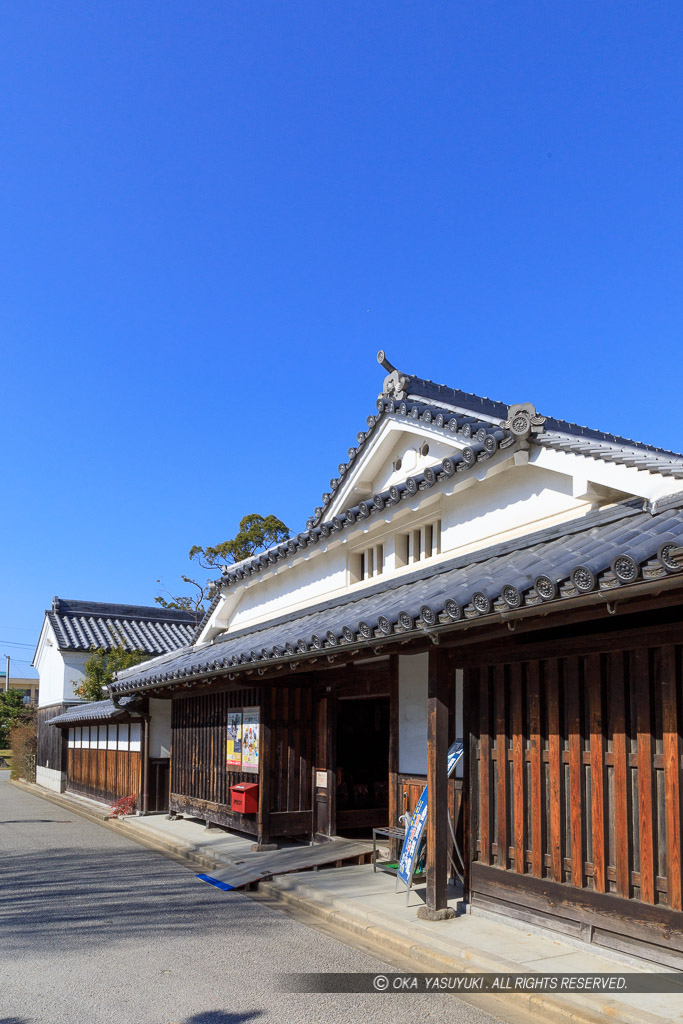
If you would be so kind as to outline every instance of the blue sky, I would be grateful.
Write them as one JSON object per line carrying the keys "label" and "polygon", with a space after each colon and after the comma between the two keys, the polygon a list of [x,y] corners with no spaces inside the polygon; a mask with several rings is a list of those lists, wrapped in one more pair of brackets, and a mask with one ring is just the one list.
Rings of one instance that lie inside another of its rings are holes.
{"label": "blue sky", "polygon": [[159,576],[173,590],[192,544],[212,544],[233,535],[242,514],[273,512],[300,529],[374,405],[383,375],[374,358],[380,347],[400,369],[511,403],[530,399],[544,412],[681,451],[683,438],[677,393],[683,362],[682,54],[683,9],[679,3],[567,2],[306,2],[98,3],[6,1],[0,11],[0,315],[3,408],[0,651],[28,661],[33,644],[52,596],[152,604]]}

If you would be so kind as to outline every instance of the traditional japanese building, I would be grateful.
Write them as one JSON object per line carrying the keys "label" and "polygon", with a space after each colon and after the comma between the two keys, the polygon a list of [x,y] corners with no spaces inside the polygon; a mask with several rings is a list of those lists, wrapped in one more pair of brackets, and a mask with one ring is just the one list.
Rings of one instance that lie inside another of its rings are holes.
{"label": "traditional japanese building", "polygon": [[[78,698],[74,691],[84,680],[86,662],[96,650],[110,651],[118,647],[152,656],[174,651],[190,642],[197,627],[192,613],[181,610],[54,598],[50,609],[46,611],[33,662],[40,675],[36,783],[58,792],[68,789],[103,801],[137,793],[142,806],[143,784],[147,781],[154,800],[167,780],[170,748],[170,710],[167,702],[137,701],[136,711],[125,712],[108,701],[89,703]],[[153,761],[151,782],[143,755],[145,736],[150,741],[147,757]]]}
{"label": "traditional japanese building", "polygon": [[[396,820],[429,781],[427,911],[434,917],[446,916],[447,807],[457,816],[466,859],[465,885],[469,903],[664,962],[683,965],[681,846],[681,753],[683,606],[683,456],[539,414],[529,402],[509,406],[395,371],[379,353],[388,372],[376,406],[303,531],[280,545],[226,570],[192,644],[119,674],[110,696],[167,701],[171,709],[171,809],[251,833],[262,845],[280,837],[345,835]],[[447,782],[447,748],[459,736],[466,744],[462,776]],[[230,787],[251,782],[248,801]]]}

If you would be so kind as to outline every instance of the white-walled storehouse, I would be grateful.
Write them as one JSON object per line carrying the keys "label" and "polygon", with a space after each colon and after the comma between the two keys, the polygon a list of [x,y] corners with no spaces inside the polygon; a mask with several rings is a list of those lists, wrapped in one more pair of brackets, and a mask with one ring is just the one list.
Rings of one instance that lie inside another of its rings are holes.
{"label": "white-walled storehouse", "polygon": [[[74,692],[85,678],[85,664],[96,649],[109,650],[121,646],[130,651],[141,651],[151,656],[170,652],[186,645],[195,633],[196,623],[191,613],[157,606],[136,606],[54,598],[45,615],[33,661],[40,677],[36,782],[59,793],[66,788],[85,788],[109,797],[108,788],[92,775],[89,764],[87,784],[73,773],[67,780],[69,750],[91,749],[89,732],[85,740],[82,729],[95,729],[100,723],[106,731],[108,721],[118,721],[123,715],[108,701],[90,704],[79,699]],[[170,726],[164,705],[150,729],[151,739],[150,756],[160,759],[169,758]],[[70,718],[63,723],[51,724],[57,717],[68,713]],[[126,734],[126,751],[138,741]],[[100,740],[93,735],[92,750],[97,750]],[[123,739],[117,739],[116,748],[123,751]],[[76,748],[75,723],[79,724],[78,744]],[[108,748],[103,734],[101,742],[103,751]],[[124,720],[129,721],[130,711]]]}
{"label": "white-walled storehouse", "polygon": [[[438,916],[444,909],[448,837],[446,807],[458,816],[465,854],[467,895],[473,904],[576,930],[588,923],[606,943],[645,942],[683,963],[683,895],[681,865],[683,578],[683,455],[539,414],[530,402],[507,405],[398,372],[380,354],[387,373],[377,405],[304,529],[289,540],[226,570],[193,644],[120,673],[111,694],[171,703],[171,811],[192,814],[252,833],[264,844],[277,836],[346,834],[388,823],[412,807],[426,780],[430,791],[427,909]],[[462,777],[446,784],[447,745],[459,737],[465,742]],[[251,781],[259,786],[253,811],[232,800],[231,786]]]}

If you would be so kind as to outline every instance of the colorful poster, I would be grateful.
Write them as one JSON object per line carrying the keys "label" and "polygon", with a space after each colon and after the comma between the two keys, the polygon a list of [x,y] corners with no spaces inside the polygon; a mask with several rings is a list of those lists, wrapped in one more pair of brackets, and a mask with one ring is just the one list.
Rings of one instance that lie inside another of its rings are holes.
{"label": "colorful poster", "polygon": [[242,766],[242,712],[228,712],[226,764],[227,768],[236,768],[240,769]]}
{"label": "colorful poster", "polygon": [[[427,787],[425,786],[412,815],[404,841],[400,857],[397,874],[407,887],[410,886],[427,819],[428,806]],[[447,768],[448,778],[452,776],[455,767],[463,754],[463,745],[461,741],[455,741],[448,750]]]}
{"label": "colorful poster", "polygon": [[242,731],[242,772],[258,773],[259,744],[259,707],[243,708]]}

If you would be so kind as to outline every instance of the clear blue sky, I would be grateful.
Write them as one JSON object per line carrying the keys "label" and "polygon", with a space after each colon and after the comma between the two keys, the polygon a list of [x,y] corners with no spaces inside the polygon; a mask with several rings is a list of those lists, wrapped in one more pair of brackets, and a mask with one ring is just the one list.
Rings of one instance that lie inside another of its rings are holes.
{"label": "clear blue sky", "polygon": [[31,658],[5,642],[34,643],[51,596],[151,603],[159,576],[173,589],[192,545],[226,540],[245,512],[275,513],[300,529],[374,405],[383,375],[374,360],[380,346],[402,370],[512,403],[531,399],[544,412],[680,450],[683,446],[680,408],[683,241],[683,71],[683,8],[679,2],[384,2],[105,2],[5,0],[0,10],[0,313],[3,413],[0,652]]}

